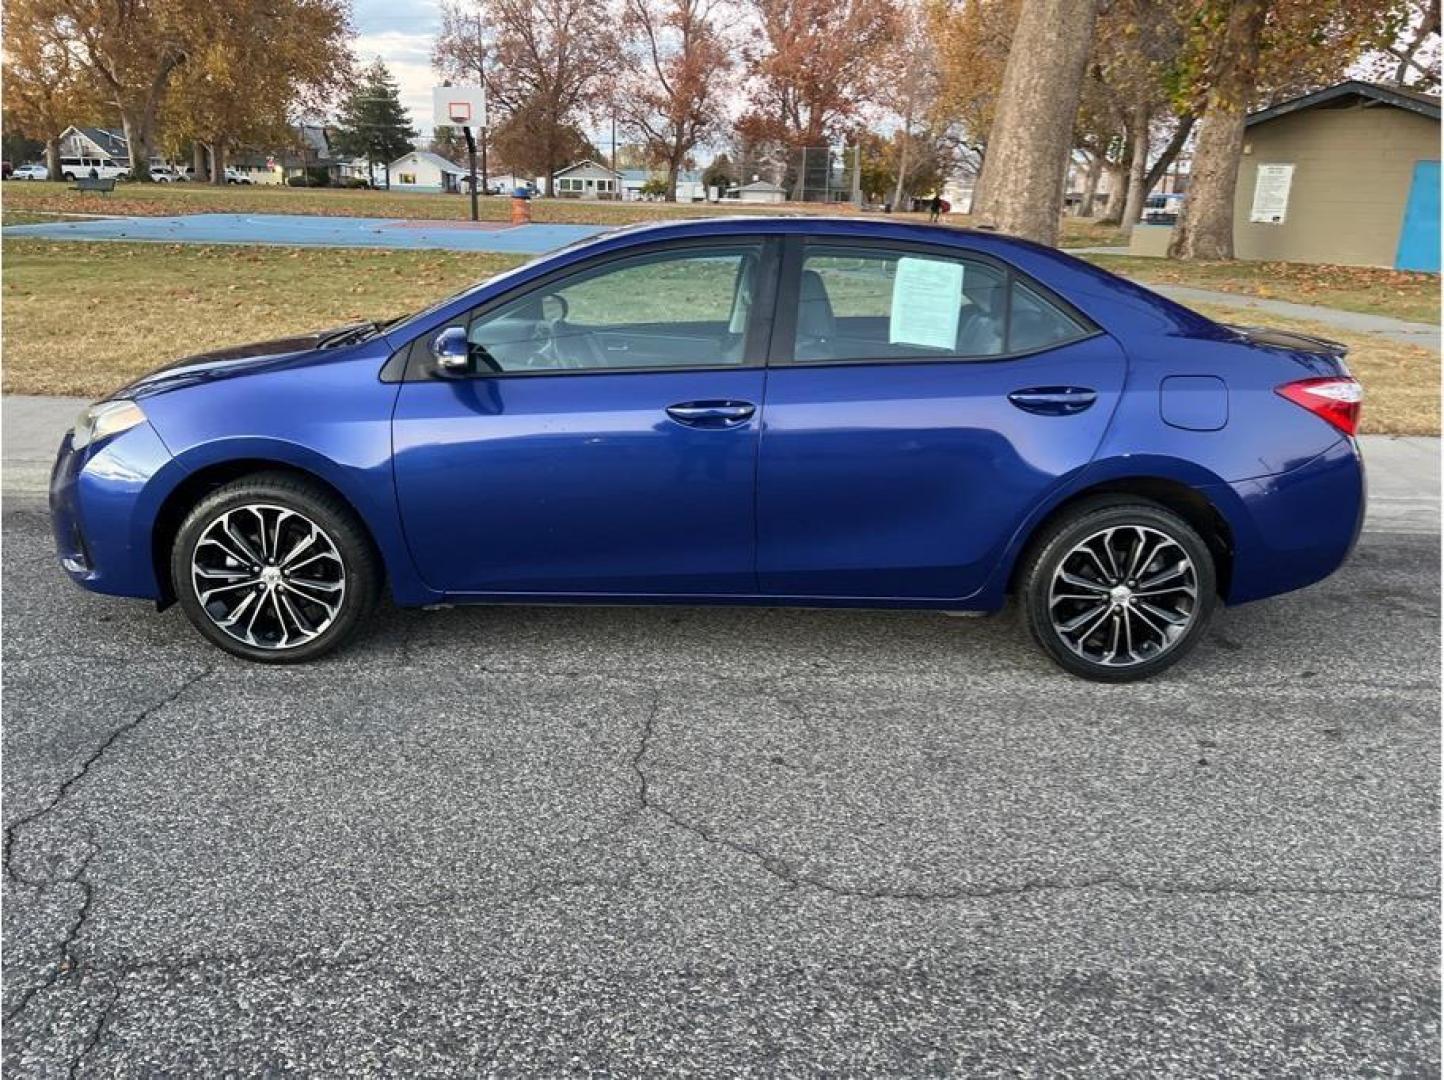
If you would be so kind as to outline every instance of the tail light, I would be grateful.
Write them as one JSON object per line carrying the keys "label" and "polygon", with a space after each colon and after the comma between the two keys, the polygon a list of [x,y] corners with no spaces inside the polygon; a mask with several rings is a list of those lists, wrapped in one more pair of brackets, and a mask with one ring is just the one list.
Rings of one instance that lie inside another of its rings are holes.
{"label": "tail light", "polygon": [[1284,384],[1276,388],[1276,393],[1327,421],[1348,436],[1354,436],[1357,431],[1364,390],[1357,381],[1347,376],[1336,376],[1304,379]]}

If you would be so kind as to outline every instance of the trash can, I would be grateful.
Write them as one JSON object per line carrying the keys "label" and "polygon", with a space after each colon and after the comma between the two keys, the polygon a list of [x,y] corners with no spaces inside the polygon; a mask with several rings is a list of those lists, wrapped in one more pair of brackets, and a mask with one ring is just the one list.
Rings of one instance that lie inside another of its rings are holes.
{"label": "trash can", "polygon": [[511,200],[510,221],[512,225],[525,224],[531,222],[530,199],[530,191],[526,188],[520,186],[514,189]]}

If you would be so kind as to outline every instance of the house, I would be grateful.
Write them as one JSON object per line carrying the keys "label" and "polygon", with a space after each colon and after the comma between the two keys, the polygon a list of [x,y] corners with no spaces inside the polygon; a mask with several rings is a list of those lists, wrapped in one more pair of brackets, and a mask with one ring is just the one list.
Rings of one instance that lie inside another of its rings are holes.
{"label": "house", "polygon": [[1438,272],[1440,268],[1440,100],[1437,96],[1351,79],[1251,114],[1247,119],[1242,161],[1235,191],[1234,234],[1236,256],[1243,259],[1377,266]]}
{"label": "house", "polygon": [[779,185],[764,180],[756,180],[750,183],[728,190],[726,198],[748,203],[783,203],[786,199],[786,191]]}
{"label": "house", "polygon": [[389,167],[391,189],[395,191],[438,192],[459,192],[461,178],[469,175],[468,170],[432,152],[426,151],[412,151],[391,163]]}
{"label": "house", "polygon": [[335,156],[330,145],[330,134],[323,125],[301,124],[295,128],[294,143],[269,150],[239,150],[227,155],[226,166],[235,169],[255,185],[284,185],[292,176],[300,176],[309,169],[325,168],[333,182],[342,178],[341,163]]}
{"label": "house", "polygon": [[[627,169],[619,171],[621,198],[625,201],[638,201],[663,198],[643,194],[642,189],[652,182],[665,180],[665,172],[653,172],[642,169]],[[676,202],[699,202],[708,201],[709,195],[698,170],[680,170],[677,177]]]}
{"label": "house", "polygon": [[[553,178],[555,196],[565,198],[598,199],[617,199],[624,174],[588,159],[569,166],[554,173]],[[545,191],[545,178],[537,178],[537,189]]]}
{"label": "house", "polygon": [[[122,132],[104,128],[69,126],[60,135],[60,154],[62,166],[110,168],[128,170],[130,166],[128,141]],[[163,165],[163,158],[153,155],[151,165]]]}

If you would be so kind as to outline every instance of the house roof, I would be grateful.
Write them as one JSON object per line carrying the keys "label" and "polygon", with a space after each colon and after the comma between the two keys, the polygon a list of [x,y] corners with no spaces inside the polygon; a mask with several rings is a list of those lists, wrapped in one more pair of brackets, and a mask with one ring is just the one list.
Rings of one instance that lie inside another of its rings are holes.
{"label": "house roof", "polygon": [[391,163],[391,168],[395,168],[408,159],[414,158],[433,165],[442,171],[458,175],[468,175],[468,170],[459,166],[439,155],[428,151],[412,151]]}
{"label": "house roof", "polygon": [[773,192],[783,192],[785,189],[778,185],[766,181],[758,180],[741,186],[734,190],[745,191],[753,191],[760,192],[764,191]]}
{"label": "house roof", "polygon": [[1245,123],[1250,127],[1296,112],[1334,103],[1352,100],[1381,103],[1423,115],[1437,121],[1441,118],[1440,97],[1399,87],[1382,85],[1361,80],[1349,80],[1278,104],[1249,115]]}
{"label": "house roof", "polygon": [[560,178],[575,170],[590,167],[609,174],[620,179],[624,175],[606,166],[589,159],[585,159],[568,166],[554,173],[553,178]]}
{"label": "house roof", "polygon": [[74,127],[68,130],[77,131],[99,147],[105,153],[113,158],[129,157],[128,142],[122,133],[94,127]]}

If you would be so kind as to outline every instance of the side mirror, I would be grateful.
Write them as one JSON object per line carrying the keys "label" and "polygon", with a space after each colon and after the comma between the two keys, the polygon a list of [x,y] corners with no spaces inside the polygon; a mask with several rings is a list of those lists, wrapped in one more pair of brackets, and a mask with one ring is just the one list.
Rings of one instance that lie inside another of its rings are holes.
{"label": "side mirror", "polygon": [[444,329],[433,339],[430,348],[439,373],[443,375],[461,375],[470,374],[472,370],[471,357],[471,349],[466,329],[462,327],[452,326]]}

